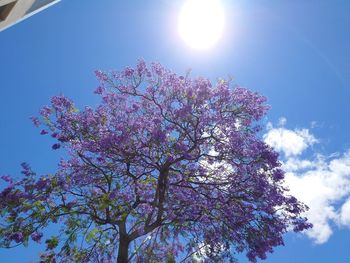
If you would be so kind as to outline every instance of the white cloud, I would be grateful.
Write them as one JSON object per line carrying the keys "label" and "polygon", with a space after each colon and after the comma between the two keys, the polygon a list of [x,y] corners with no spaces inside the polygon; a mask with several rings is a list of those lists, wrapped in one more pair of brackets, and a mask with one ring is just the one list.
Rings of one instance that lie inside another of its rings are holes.
{"label": "white cloud", "polygon": [[342,206],[340,213],[339,223],[340,225],[344,225],[350,227],[350,197]]}
{"label": "white cloud", "polygon": [[316,128],[318,125],[319,124],[315,121],[311,121],[310,125],[311,127],[312,128]]}
{"label": "white cloud", "polygon": [[[211,247],[210,245],[202,243],[199,243],[197,249],[196,253],[194,253],[193,257],[192,257],[196,263],[197,262],[204,263],[208,257],[207,258],[206,254],[209,250]],[[219,253],[224,251],[224,245],[220,244],[220,245],[213,248],[215,252]]]}
{"label": "white cloud", "polygon": [[[309,206],[310,210],[306,214],[310,221],[314,225],[313,229],[306,231],[305,234],[319,244],[325,243],[329,239],[333,232],[332,226],[336,225],[350,227],[350,150],[342,155],[338,155],[332,154],[326,157],[316,153],[313,158],[306,159],[301,157],[301,153],[318,141],[307,129],[295,130],[290,130],[284,127],[274,128],[270,124],[270,128],[264,138],[266,143],[273,147],[278,151],[284,153],[283,167],[286,172],[285,184],[290,188],[290,193]],[[283,125],[287,122],[284,119]]]}
{"label": "white cloud", "polygon": [[281,117],[279,120],[278,124],[280,125],[278,126],[285,126],[286,122],[287,124],[287,119],[285,117]]}
{"label": "white cloud", "polygon": [[313,169],[317,167],[319,165],[322,163],[308,160],[301,160],[298,158],[289,157],[284,163],[283,167],[285,171],[291,171],[300,170]]}
{"label": "white cloud", "polygon": [[268,125],[268,129],[269,129],[268,133],[264,135],[265,142],[274,148],[278,151],[284,153],[286,157],[295,156],[299,155],[307,148],[317,142],[316,138],[310,133],[308,129],[300,129],[290,130],[283,127],[285,124],[287,120],[284,118],[279,119],[279,126],[283,126],[278,128],[274,128],[270,122]]}

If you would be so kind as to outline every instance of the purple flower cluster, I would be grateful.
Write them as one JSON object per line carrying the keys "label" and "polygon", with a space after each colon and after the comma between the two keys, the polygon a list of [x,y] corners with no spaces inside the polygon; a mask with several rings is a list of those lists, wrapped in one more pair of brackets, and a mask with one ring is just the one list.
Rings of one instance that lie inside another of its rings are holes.
{"label": "purple flower cluster", "polygon": [[32,240],[39,243],[42,237],[43,237],[43,233],[35,232],[32,234],[31,235]]}

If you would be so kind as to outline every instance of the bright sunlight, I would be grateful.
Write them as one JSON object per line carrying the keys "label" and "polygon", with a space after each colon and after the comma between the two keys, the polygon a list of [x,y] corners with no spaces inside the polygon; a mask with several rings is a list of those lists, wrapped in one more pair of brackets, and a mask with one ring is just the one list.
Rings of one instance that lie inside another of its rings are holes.
{"label": "bright sunlight", "polygon": [[193,48],[202,50],[210,48],[219,40],[222,35],[224,27],[224,12],[220,0],[187,0],[182,8],[179,16],[178,25],[179,34],[188,45]]}

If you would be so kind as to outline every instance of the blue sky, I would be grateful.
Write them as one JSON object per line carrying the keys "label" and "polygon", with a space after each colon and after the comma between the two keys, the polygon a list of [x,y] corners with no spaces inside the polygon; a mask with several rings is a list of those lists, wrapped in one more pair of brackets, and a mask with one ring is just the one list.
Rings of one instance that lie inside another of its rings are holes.
{"label": "blue sky", "polygon": [[[52,141],[39,135],[37,130],[32,126],[29,117],[36,114],[41,106],[48,103],[51,96],[62,93],[70,97],[80,106],[98,104],[93,92],[97,84],[93,72],[97,69],[116,69],[135,64],[138,58],[144,58],[147,62],[157,61],[179,73],[191,69],[194,76],[205,76],[214,80],[219,77],[233,76],[236,83],[264,94],[272,107],[266,119],[265,140],[279,150],[288,174],[287,180],[293,193],[310,204],[312,217],[317,226],[314,233],[300,235],[286,234],[286,246],[277,248],[265,262],[301,262],[348,262],[350,237],[350,190],[349,123],[350,73],[350,2],[346,0],[296,0],[284,1],[258,0],[224,0],[226,25],[222,39],[211,49],[204,51],[193,50],[184,43],[177,33],[177,16],[184,1],[176,0],[123,1],[107,0],[102,1],[92,0],[63,0],[56,5],[0,33],[1,62],[0,67],[0,168],[0,174],[20,175],[19,163],[28,161],[38,173],[54,172],[61,153],[50,149]],[[9,250],[0,250],[0,262],[27,262],[37,258],[38,246]],[[244,257],[240,257],[240,262],[247,262]]]}

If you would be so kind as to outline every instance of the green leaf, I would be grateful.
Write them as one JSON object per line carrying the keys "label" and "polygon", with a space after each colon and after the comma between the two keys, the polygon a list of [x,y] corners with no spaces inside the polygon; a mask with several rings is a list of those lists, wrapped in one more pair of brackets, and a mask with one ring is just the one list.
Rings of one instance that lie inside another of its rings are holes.
{"label": "green leaf", "polygon": [[97,233],[100,231],[96,228],[95,228],[93,229],[88,233],[86,237],[86,241],[89,242],[95,238]]}
{"label": "green leaf", "polygon": [[47,245],[47,250],[51,250],[57,247],[59,243],[59,241],[58,237],[54,236],[52,237],[51,238],[46,240],[45,242]]}
{"label": "green leaf", "polygon": [[103,195],[101,199],[101,208],[104,209],[108,207],[110,203],[109,193],[107,193]]}

